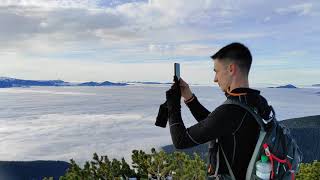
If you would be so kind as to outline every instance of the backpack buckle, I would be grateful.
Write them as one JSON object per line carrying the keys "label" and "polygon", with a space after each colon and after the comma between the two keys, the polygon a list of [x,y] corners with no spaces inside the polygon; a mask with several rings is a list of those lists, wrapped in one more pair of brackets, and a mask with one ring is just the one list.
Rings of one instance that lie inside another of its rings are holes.
{"label": "backpack buckle", "polygon": [[263,148],[264,148],[266,156],[269,156],[267,157],[271,156],[271,154],[268,146],[265,142],[265,144],[263,144]]}
{"label": "backpack buckle", "polygon": [[276,117],[275,112],[272,106],[270,104],[269,108],[270,107],[272,115],[268,117],[270,118],[266,120],[263,119],[264,123],[267,124],[273,120],[274,118],[275,120],[275,115]]}

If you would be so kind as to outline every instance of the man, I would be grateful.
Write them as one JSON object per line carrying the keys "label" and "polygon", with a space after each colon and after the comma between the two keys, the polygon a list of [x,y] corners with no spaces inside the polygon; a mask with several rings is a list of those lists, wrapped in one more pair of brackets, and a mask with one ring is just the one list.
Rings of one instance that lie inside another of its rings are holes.
{"label": "man", "polygon": [[[234,175],[236,179],[245,179],[246,171],[257,141],[259,133],[259,125],[251,114],[239,106],[231,104],[223,104],[216,108],[214,111],[210,112],[200,104],[197,98],[190,89],[187,83],[180,79],[179,84],[175,83],[166,93],[169,119],[170,130],[173,143],[176,148],[181,149],[187,148],[209,142],[213,143],[218,139],[219,145],[223,150]],[[214,62],[214,69],[215,75],[214,80],[225,94],[227,98],[231,98],[236,99],[250,106],[264,119],[268,119],[270,114],[270,109],[266,100],[261,96],[259,91],[254,89],[249,88],[248,76],[252,61],[252,57],[248,48],[242,44],[238,43],[233,43],[224,47],[211,57]],[[227,164],[221,151],[218,152],[219,156],[219,167],[216,173],[216,163],[211,162],[211,158],[216,156],[215,151],[209,150],[209,162],[208,175],[218,174],[220,179],[227,178],[230,174],[228,170]],[[181,117],[181,108],[180,101],[182,95],[186,104],[198,123],[188,128],[185,127]]]}

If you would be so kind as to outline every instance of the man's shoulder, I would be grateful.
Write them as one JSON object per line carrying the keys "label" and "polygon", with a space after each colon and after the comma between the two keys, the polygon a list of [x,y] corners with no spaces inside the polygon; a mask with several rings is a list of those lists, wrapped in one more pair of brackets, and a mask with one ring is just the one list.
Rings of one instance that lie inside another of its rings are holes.
{"label": "man's shoulder", "polygon": [[211,113],[222,113],[226,115],[231,115],[240,114],[244,114],[242,113],[246,110],[244,109],[239,106],[235,104],[224,104],[224,103],[220,105]]}
{"label": "man's shoulder", "polygon": [[[247,108],[242,106],[243,105],[239,105],[241,102],[240,103],[236,100],[225,100],[229,102],[225,102],[218,106],[212,113],[216,114],[217,115],[224,116],[231,119],[239,119],[239,117],[243,117],[247,112],[249,118],[255,118],[248,110]],[[252,107],[253,112],[257,112],[260,113],[261,109],[254,106],[255,105],[244,104],[244,106],[248,106],[251,110]],[[242,103],[244,103],[243,101]]]}
{"label": "man's shoulder", "polygon": [[242,124],[242,127],[246,129],[248,129],[244,127],[249,127],[250,129],[253,125],[255,128],[258,127],[257,123],[250,123],[253,122],[257,122],[254,120],[254,116],[251,114],[247,112],[247,110],[242,107],[235,104],[222,104],[216,108],[212,113],[211,116],[213,116],[213,119],[217,119],[220,122],[224,124],[228,124],[233,130],[237,129],[239,126],[239,124]]}

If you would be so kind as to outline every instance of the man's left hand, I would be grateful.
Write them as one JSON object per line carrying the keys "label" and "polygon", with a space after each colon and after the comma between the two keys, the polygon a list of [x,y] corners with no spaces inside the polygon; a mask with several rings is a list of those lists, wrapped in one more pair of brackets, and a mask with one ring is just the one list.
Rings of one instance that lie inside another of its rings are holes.
{"label": "man's left hand", "polygon": [[168,91],[166,91],[167,106],[169,111],[169,113],[173,111],[175,111],[180,110],[181,106],[180,104],[181,102],[181,92],[179,84],[179,82],[175,82]]}

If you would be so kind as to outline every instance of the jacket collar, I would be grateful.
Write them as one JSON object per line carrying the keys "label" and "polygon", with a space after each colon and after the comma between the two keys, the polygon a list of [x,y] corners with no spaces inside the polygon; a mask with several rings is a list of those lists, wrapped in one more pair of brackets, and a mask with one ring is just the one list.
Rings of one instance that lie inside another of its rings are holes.
{"label": "jacket collar", "polygon": [[245,88],[241,87],[240,88],[236,88],[234,89],[230,92],[225,92],[225,96],[227,97],[232,96],[236,96],[250,94],[254,94],[259,95],[260,93],[260,91],[258,90],[253,89],[249,88]]}

